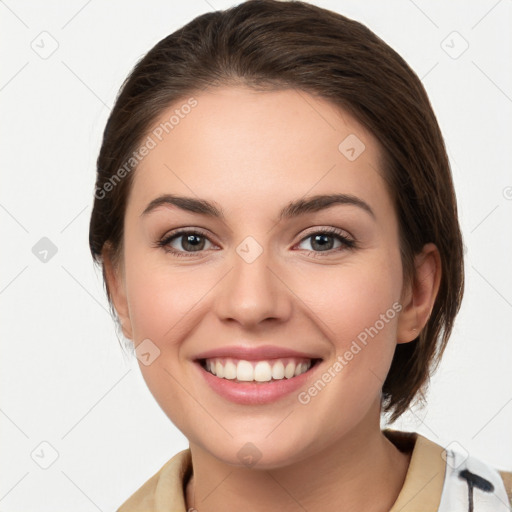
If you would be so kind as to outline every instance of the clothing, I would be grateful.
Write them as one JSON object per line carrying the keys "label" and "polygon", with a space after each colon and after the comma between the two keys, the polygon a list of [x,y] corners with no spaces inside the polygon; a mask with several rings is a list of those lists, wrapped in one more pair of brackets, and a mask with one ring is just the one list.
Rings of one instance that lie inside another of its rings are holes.
{"label": "clothing", "polygon": [[[417,433],[384,429],[383,433],[400,451],[412,453],[409,466],[403,486],[390,512],[512,512],[512,472],[498,471],[477,459],[467,455],[457,443],[453,443],[456,448],[446,447],[446,449]],[[192,472],[190,449],[186,449],[175,455],[168,462],[121,505],[117,512],[186,512],[184,488]]]}

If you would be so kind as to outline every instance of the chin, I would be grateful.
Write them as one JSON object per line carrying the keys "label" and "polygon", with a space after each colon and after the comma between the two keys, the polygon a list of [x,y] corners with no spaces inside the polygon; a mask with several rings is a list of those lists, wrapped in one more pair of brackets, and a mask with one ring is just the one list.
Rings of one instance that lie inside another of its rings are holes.
{"label": "chin", "polygon": [[308,447],[299,445],[298,440],[285,435],[281,436],[276,434],[274,438],[270,439],[274,434],[268,435],[259,433],[252,436],[245,435],[238,437],[235,436],[231,439],[222,443],[213,443],[209,442],[203,445],[203,449],[207,451],[214,457],[223,463],[241,468],[267,470],[285,467],[291,464],[299,461],[307,456],[306,449]]}

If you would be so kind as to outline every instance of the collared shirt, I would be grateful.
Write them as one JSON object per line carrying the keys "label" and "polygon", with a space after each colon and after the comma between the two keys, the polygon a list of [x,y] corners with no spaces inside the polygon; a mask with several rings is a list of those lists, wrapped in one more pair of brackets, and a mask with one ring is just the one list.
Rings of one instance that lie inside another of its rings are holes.
{"label": "collared shirt", "polygon": [[[382,432],[402,452],[412,452],[409,466],[403,486],[390,512],[512,512],[512,472],[499,471],[470,456],[464,450],[447,447],[446,449],[417,433],[386,429]],[[191,449],[185,449],[174,456],[119,507],[117,512],[186,512],[185,495],[185,486],[192,473]]]}

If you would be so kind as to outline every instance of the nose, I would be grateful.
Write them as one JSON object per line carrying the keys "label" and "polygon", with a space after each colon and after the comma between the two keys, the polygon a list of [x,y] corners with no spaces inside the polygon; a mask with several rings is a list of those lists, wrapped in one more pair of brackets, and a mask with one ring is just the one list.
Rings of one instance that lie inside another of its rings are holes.
{"label": "nose", "polygon": [[285,277],[267,256],[268,252],[264,251],[257,259],[249,263],[235,253],[233,260],[233,266],[217,288],[217,295],[214,302],[214,307],[218,318],[222,321],[235,321],[247,329],[254,328],[265,322],[282,322],[289,318],[292,308],[292,299],[293,295],[287,286]]}

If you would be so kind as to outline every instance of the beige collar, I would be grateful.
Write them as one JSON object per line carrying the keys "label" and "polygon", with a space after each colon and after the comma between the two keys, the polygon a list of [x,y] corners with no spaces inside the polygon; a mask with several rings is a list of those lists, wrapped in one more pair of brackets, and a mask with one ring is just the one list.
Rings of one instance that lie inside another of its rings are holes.
{"label": "beige collar", "polygon": [[403,486],[390,512],[416,512],[420,510],[424,512],[438,512],[445,476],[446,463],[443,457],[443,448],[420,434],[408,432],[403,432],[386,429],[382,432],[400,449],[407,451],[414,442],[414,446],[409,466]]}
{"label": "beige collar", "polygon": [[[446,463],[442,456],[443,448],[417,433],[403,432],[386,429],[382,431],[401,451],[409,451],[413,449],[410,463],[402,489],[390,512],[437,512],[441,497],[445,473]],[[154,512],[186,512],[185,495],[185,485],[191,475],[192,467],[190,449],[185,449],[174,456],[153,476],[118,508],[118,512],[146,512],[150,510]]]}

